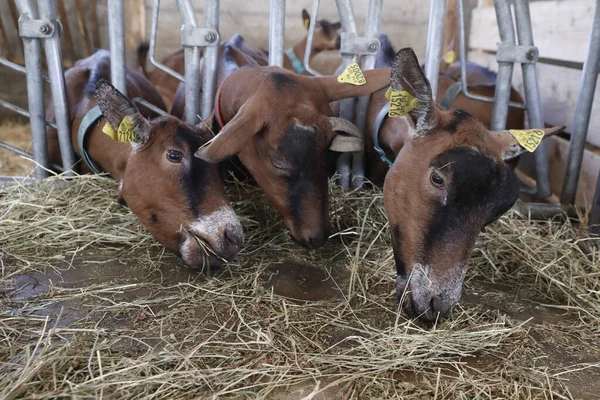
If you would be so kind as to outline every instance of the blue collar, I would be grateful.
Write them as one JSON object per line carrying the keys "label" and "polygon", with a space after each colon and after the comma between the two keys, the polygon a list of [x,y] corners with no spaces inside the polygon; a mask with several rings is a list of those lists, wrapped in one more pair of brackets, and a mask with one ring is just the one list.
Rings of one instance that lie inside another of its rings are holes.
{"label": "blue collar", "polygon": [[98,106],[95,106],[86,113],[80,124],[78,132],[77,141],[80,154],[81,152],[81,157],[85,163],[90,169],[93,172],[97,174],[101,174],[104,172],[97,168],[94,164],[88,154],[85,148],[85,139],[87,134],[91,132],[91,128],[103,115]]}
{"label": "blue collar", "polygon": [[388,101],[385,106],[381,110],[377,116],[374,125],[372,134],[373,146],[376,151],[380,156],[381,160],[391,167],[393,163],[387,156],[384,150],[380,147],[379,142],[379,137],[380,131],[388,116],[390,105]]}
{"label": "blue collar", "polygon": [[285,53],[292,63],[292,65],[298,74],[302,74],[306,71],[303,64],[299,59],[293,49],[294,48],[290,48],[285,51]]}

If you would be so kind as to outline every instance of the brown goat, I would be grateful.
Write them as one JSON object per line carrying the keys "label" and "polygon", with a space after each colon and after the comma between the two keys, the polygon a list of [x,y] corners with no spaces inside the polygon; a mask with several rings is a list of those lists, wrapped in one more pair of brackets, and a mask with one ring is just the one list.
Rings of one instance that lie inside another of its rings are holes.
{"label": "brown goat", "polygon": [[360,151],[362,147],[362,136],[355,126],[344,120],[333,118],[329,103],[336,100],[368,94],[388,84],[390,69],[365,72],[366,84],[358,86],[338,82],[336,77],[310,77],[296,74],[278,67],[258,67],[246,66],[232,73],[219,88],[215,107],[218,124],[224,128],[207,146],[200,149],[195,155],[209,162],[219,162],[236,155],[273,203],[282,216],[294,239],[306,247],[315,247],[324,244],[328,237],[329,219],[326,161],[328,149],[335,151]]}
{"label": "brown goat", "polygon": [[[138,108],[104,79],[110,79],[110,54],[106,51],[100,50],[91,56],[78,62],[65,73],[68,104],[72,121],[72,141],[76,152],[81,158],[82,152],[78,145],[78,133],[84,117],[97,105],[102,114],[96,122],[91,123],[84,144],[93,163],[119,181],[119,200],[127,205],[154,237],[171,251],[181,255],[186,264],[193,267],[206,267],[219,265],[235,256],[243,242],[242,228],[226,197],[221,180],[215,167],[193,156],[194,152],[210,138],[210,133],[188,125],[171,116],[165,116],[149,121],[144,117],[150,117],[154,114],[144,107]],[[159,94],[144,76],[128,68],[127,73],[127,92],[132,98],[139,97],[164,110],[164,104]],[[115,141],[105,133],[109,127],[120,127],[125,120],[130,128],[132,142]],[[52,162],[60,162],[56,130],[50,129],[48,133]],[[50,106],[48,117],[54,114]]]}
{"label": "brown goat", "polygon": [[[382,185],[389,166],[382,161],[373,146],[372,130],[375,116],[367,122],[365,139],[366,139],[365,149],[366,157],[365,175],[369,180],[377,185]],[[475,64],[467,62],[467,82],[471,93],[494,98],[496,74]],[[451,105],[450,110],[460,109],[466,111],[481,121],[486,127],[490,128],[493,108],[493,104],[470,99],[460,93]],[[440,72],[438,80],[438,86],[437,101],[441,99],[450,86],[460,79],[460,66],[458,62],[446,67],[446,72]],[[380,34],[381,49],[377,57],[376,68],[386,68],[391,67],[395,52],[386,34]],[[384,151],[390,152],[389,144],[401,139],[396,138],[396,130],[393,126],[394,122],[388,118],[381,127],[378,136]],[[507,129],[523,129],[525,122],[524,110],[509,108],[506,125]],[[383,93],[373,93],[369,107],[369,113],[376,116],[379,111],[388,102]],[[523,102],[522,98],[516,90],[511,89],[510,101]]]}
{"label": "brown goat", "polygon": [[[158,69],[146,73],[145,68],[148,46],[147,44],[143,44],[138,47],[138,60],[144,72],[161,94],[168,110],[171,110],[180,83],[177,79]],[[341,22],[333,23],[324,19],[317,21],[311,49],[311,59],[323,51],[336,50],[340,48],[340,38]],[[242,36],[236,34],[229,41],[242,52],[255,60],[260,65],[268,65],[268,51],[247,44]],[[180,74],[184,74],[184,50],[179,50],[161,61],[164,65]],[[304,57],[307,40],[307,35],[291,48],[296,56],[301,62]],[[296,71],[292,61],[288,55],[284,60],[284,68]],[[307,11],[303,9],[302,16],[305,27],[310,23],[310,17]],[[222,51],[222,43],[219,50]]]}
{"label": "brown goat", "polygon": [[[518,193],[518,181],[513,170],[506,162],[526,151],[508,131],[494,132],[488,130],[480,120],[463,110],[447,111],[439,108],[432,99],[431,88],[411,48],[398,51],[392,63],[391,85],[392,91],[408,93],[415,101],[405,116],[388,119],[385,135],[381,139],[394,162],[386,176],[384,187],[384,205],[388,215],[397,272],[397,292],[400,296],[409,288],[412,314],[430,320],[448,312],[461,297],[462,285],[472,249],[478,234],[484,227],[504,214],[516,201]],[[374,96],[374,102],[368,116],[368,124],[372,126],[383,96],[383,91]],[[545,136],[560,132],[563,128],[544,129]]]}

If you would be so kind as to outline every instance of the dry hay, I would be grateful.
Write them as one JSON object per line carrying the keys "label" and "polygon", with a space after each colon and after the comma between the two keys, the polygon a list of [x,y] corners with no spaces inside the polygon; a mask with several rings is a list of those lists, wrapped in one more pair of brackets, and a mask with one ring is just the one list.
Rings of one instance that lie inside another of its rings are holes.
{"label": "dry hay", "polygon": [[[394,266],[380,191],[344,194],[332,185],[332,219],[337,233],[323,249],[310,252],[294,244],[258,189],[237,185],[229,190],[246,231],[246,245],[235,262],[208,275],[187,273],[176,256],[164,253],[127,209],[116,204],[116,182],[96,176],[85,176],[67,182],[55,177],[32,186],[16,186],[0,191],[0,226],[3,299],[0,314],[0,398],[204,398],[328,398],[484,399],[495,398],[526,399],[573,398],[566,378],[576,379],[575,371],[593,372],[598,378],[600,354],[567,358],[562,365],[544,351],[556,338],[558,349],[599,349],[600,268],[594,242],[586,233],[560,221],[531,222],[512,213],[486,229],[475,248],[465,293],[484,292],[476,302],[463,300],[450,317],[430,328],[405,319],[397,312],[393,281]],[[294,301],[280,296],[268,284],[271,264],[287,259],[301,260],[321,268],[339,286],[321,301]],[[562,310],[551,318],[535,324],[523,308],[528,301],[536,311],[543,303]],[[22,296],[25,273],[40,280],[39,286]],[[525,302],[492,307],[507,297],[520,297],[526,291]],[[68,278],[87,268],[95,271],[78,280]],[[511,288],[501,300],[496,285]],[[599,393],[595,387],[581,393]],[[36,272],[45,271],[46,282]]]}
{"label": "dry hay", "polygon": [[[5,142],[24,150],[31,152],[31,136],[29,124],[24,124],[20,122],[10,121],[3,121],[0,125],[0,141]],[[14,153],[3,148],[0,148],[0,175],[21,176],[29,176],[33,171],[34,163],[28,159]]]}

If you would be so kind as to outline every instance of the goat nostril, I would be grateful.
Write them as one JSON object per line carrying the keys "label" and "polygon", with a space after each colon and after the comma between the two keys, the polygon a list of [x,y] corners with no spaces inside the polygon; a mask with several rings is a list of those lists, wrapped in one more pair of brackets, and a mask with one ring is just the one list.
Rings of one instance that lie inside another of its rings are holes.
{"label": "goat nostril", "polygon": [[436,295],[431,299],[430,308],[434,315],[439,314],[437,313],[444,314],[443,305],[442,301],[440,297]]}
{"label": "goat nostril", "polygon": [[229,245],[236,247],[240,246],[240,241],[237,235],[227,228],[224,233],[225,238]]}

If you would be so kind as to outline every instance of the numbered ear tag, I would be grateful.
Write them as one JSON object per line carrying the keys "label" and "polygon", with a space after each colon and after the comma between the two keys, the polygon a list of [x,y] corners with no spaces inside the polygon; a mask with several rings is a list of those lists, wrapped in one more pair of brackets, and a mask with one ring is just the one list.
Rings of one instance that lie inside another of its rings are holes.
{"label": "numbered ear tag", "polygon": [[452,49],[444,54],[442,58],[443,58],[444,62],[445,62],[448,64],[453,64],[454,62],[457,58],[456,54]]}
{"label": "numbered ear tag", "polygon": [[544,132],[542,129],[516,130],[512,129],[508,131],[518,142],[525,149],[530,152],[534,152],[544,138]]}
{"label": "numbered ear tag", "polygon": [[115,131],[111,124],[107,122],[103,127],[102,131],[113,139],[122,142],[135,142],[136,137],[135,132],[133,120],[132,116],[125,116],[121,122],[116,132]]}
{"label": "numbered ear tag", "polygon": [[406,91],[390,91],[390,108],[388,114],[389,117],[398,117],[406,115],[415,108],[417,107],[418,103],[418,99]]}
{"label": "numbered ear tag", "polygon": [[358,86],[366,84],[366,80],[360,67],[357,63],[353,63],[348,66],[342,73],[342,74],[338,76],[337,81],[341,83],[347,83]]}
{"label": "numbered ear tag", "polygon": [[389,100],[391,97],[392,90],[391,85],[386,92],[385,95],[385,97]]}

